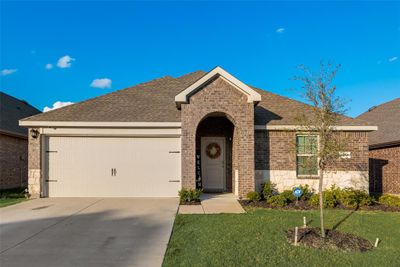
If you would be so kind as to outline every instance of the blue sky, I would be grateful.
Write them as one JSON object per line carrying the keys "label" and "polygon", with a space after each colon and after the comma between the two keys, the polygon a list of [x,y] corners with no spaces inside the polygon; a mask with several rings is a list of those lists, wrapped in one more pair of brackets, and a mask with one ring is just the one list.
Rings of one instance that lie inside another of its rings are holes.
{"label": "blue sky", "polygon": [[299,72],[295,68],[301,63],[316,69],[321,59],[330,60],[342,66],[337,78],[338,94],[350,101],[348,115],[355,116],[365,111],[370,107],[400,96],[400,2],[254,2],[151,2],[71,1],[41,2],[1,1],[0,90],[29,102],[41,110],[46,106],[52,107],[54,101],[77,102],[165,75],[178,76],[201,69],[207,71],[218,64],[247,84],[297,99],[301,99],[299,92],[300,84],[290,79]]}

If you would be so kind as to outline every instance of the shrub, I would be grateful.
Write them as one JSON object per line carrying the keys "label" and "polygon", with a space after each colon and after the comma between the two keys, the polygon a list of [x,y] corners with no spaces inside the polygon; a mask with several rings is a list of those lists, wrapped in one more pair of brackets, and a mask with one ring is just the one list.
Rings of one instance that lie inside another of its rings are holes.
{"label": "shrub", "polygon": [[307,184],[305,185],[301,185],[298,187],[302,190],[302,194],[299,199],[302,200],[306,201],[306,200],[310,199],[310,198],[313,194],[313,193],[310,189],[308,185]]}
{"label": "shrub", "polygon": [[255,202],[260,200],[261,198],[259,193],[254,191],[250,191],[252,192],[248,192],[246,196],[250,201]]}
{"label": "shrub", "polygon": [[296,199],[296,197],[294,196],[292,191],[290,190],[287,190],[283,191],[280,195],[285,198],[287,203],[290,203],[295,201]]}
{"label": "shrub", "polygon": [[199,201],[200,201],[200,196],[202,192],[202,189],[188,189],[182,188],[183,189],[179,191],[180,204],[181,203]]}
{"label": "shrub", "polygon": [[400,207],[400,197],[395,196],[387,194],[383,194],[383,195],[379,197],[379,201],[381,204],[393,207]]}
{"label": "shrub", "polygon": [[340,194],[339,201],[340,199],[340,203],[347,207],[357,207],[358,205],[356,193],[350,189],[344,189]]}
{"label": "shrub", "polygon": [[[335,191],[329,190],[325,190],[327,191],[323,191],[323,204],[324,208],[332,208],[336,207],[338,203],[335,195]],[[315,194],[311,196],[309,200],[309,204],[313,206],[319,206],[319,194]]]}
{"label": "shrub", "polygon": [[[350,188],[341,189],[332,184],[330,189],[323,191],[323,199],[325,208],[331,208],[335,207],[340,203],[346,207],[354,208],[360,206],[367,206],[373,203],[371,196],[367,192]],[[319,194],[314,194],[316,195],[311,196],[309,203],[314,206],[319,206]]]}
{"label": "shrub", "polygon": [[266,200],[271,197],[277,193],[275,187],[275,185],[269,181],[265,183],[264,182],[262,193],[263,198]]}
{"label": "shrub", "polygon": [[369,195],[369,194],[361,190],[358,190],[350,188],[346,188],[342,190],[341,190],[338,198],[341,204],[345,205],[344,206],[353,208],[361,206],[368,206],[372,204],[372,199]]}
{"label": "shrub", "polygon": [[29,197],[29,195],[26,188],[13,188],[11,189],[4,189],[0,190],[0,198],[6,199],[7,198],[11,198],[9,199],[15,198],[13,199],[21,198],[25,198]]}
{"label": "shrub", "polygon": [[284,195],[280,194],[279,195],[275,195],[270,197],[267,199],[267,203],[274,207],[283,207],[287,205],[288,204],[288,200]]}
{"label": "shrub", "polygon": [[203,190],[201,189],[193,189],[191,190],[190,191],[191,195],[191,199],[195,201],[200,201],[200,197]]}

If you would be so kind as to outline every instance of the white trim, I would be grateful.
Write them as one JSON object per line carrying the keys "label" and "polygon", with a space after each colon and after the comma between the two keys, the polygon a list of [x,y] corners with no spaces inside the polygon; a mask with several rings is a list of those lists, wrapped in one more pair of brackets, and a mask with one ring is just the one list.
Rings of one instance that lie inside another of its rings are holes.
{"label": "white trim", "polygon": [[102,122],[98,121],[94,122],[76,121],[26,121],[20,120],[19,123],[20,126],[31,127],[96,127],[119,128],[181,128],[181,122]]}
{"label": "white trim", "polygon": [[[255,125],[254,128],[256,130],[308,130],[309,128],[305,126],[297,125]],[[378,130],[378,126],[334,126],[334,130],[337,131],[374,131]]]}
{"label": "white trim", "polygon": [[117,128],[72,128],[62,127],[60,128],[40,128],[40,132],[42,135],[53,136],[86,136],[121,137],[181,137],[181,128]]}
{"label": "white trim", "polygon": [[261,101],[261,95],[251,88],[227,72],[223,69],[218,66],[212,70],[205,75],[187,88],[177,95],[175,97],[175,101],[177,104],[184,103],[188,103],[188,96],[215,76],[218,75],[222,77],[227,81],[234,85],[238,89],[247,95],[249,103],[253,102],[257,102]]}
{"label": "white trim", "polygon": [[[312,134],[296,134],[296,174],[298,178],[315,178],[319,177],[321,172],[319,166],[320,156],[319,158],[320,144],[320,138],[318,135]],[[317,174],[307,174],[299,175],[298,172],[298,157],[300,156],[304,156],[308,157],[317,156]],[[316,137],[317,139],[317,150],[316,154],[302,154],[298,153],[297,149],[298,147],[297,137],[300,137],[298,136],[309,137]]]}

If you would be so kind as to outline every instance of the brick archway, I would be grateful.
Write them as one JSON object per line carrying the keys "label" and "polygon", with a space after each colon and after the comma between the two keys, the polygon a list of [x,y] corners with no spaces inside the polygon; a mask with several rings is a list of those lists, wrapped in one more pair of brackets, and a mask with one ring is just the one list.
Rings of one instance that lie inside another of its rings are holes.
{"label": "brick archway", "polygon": [[[211,192],[235,192],[235,185],[233,167],[237,165],[236,156],[234,153],[237,141],[234,137],[235,125],[229,115],[222,113],[212,113],[203,118],[198,124],[196,132],[196,188],[201,188],[206,191]],[[223,145],[222,157],[223,177],[223,182],[221,190],[211,190],[207,188],[204,183],[205,173],[202,171],[207,170],[206,160],[211,160],[203,157],[205,153],[204,149],[207,141],[212,142],[210,139],[223,139]]]}
{"label": "brick archway", "polygon": [[212,114],[224,114],[234,124],[235,128],[233,139],[235,144],[232,148],[233,157],[232,160],[232,167],[233,179],[236,179],[237,187],[234,191],[239,197],[244,197],[250,191],[254,191],[254,104],[247,101],[247,96],[245,95],[224,79],[220,77],[205,86],[195,94],[190,97],[189,103],[182,104],[181,108],[182,130],[182,186],[186,188],[196,188],[196,132],[200,122]]}

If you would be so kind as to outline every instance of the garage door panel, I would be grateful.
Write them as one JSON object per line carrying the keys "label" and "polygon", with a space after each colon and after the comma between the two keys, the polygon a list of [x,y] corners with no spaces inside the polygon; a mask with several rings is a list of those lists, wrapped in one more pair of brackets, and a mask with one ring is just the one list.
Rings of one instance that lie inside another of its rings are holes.
{"label": "garage door panel", "polygon": [[[84,137],[49,137],[49,150],[58,151],[54,153],[48,153],[48,179],[58,181],[48,183],[48,195],[52,197],[161,197],[175,197],[180,187],[180,182],[170,182],[180,180],[180,155],[169,151],[180,151],[180,138],[106,138]],[[116,175],[112,175],[111,169],[116,169]]]}

